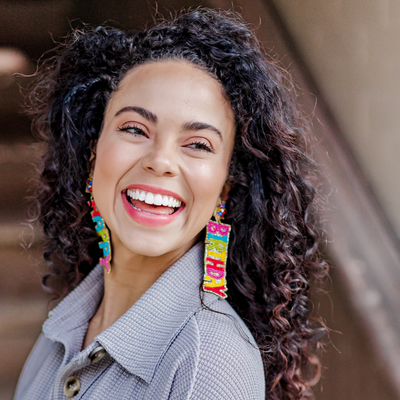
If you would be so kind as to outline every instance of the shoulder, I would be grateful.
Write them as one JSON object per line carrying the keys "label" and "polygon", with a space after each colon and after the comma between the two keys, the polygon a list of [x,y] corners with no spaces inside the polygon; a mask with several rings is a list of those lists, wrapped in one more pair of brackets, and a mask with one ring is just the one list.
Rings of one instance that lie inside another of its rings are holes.
{"label": "shoulder", "polygon": [[248,399],[261,400],[265,398],[265,385],[263,365],[260,352],[252,335],[242,320],[232,308],[226,300],[217,300],[210,306],[211,310],[203,308],[196,313],[193,318],[198,328],[199,349],[198,354],[198,365],[192,397],[198,399],[204,398],[225,399]]}
{"label": "shoulder", "polygon": [[190,316],[174,336],[158,364],[155,376],[149,389],[149,398],[167,398],[171,400],[207,400],[211,399],[220,400],[265,400],[265,382],[263,365],[260,352],[248,328],[226,300],[208,302],[210,309],[200,308]]}

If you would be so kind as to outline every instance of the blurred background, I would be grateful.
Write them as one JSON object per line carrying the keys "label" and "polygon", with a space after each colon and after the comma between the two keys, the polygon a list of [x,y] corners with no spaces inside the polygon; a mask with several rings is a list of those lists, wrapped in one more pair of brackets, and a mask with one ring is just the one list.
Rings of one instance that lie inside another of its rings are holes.
{"label": "blurred background", "polygon": [[312,118],[316,144],[314,153],[326,178],[326,192],[330,194],[330,209],[327,216],[329,241],[324,251],[331,265],[331,280],[325,284],[325,294],[314,293],[315,316],[323,315],[331,330],[321,357],[323,365],[322,378],[315,389],[317,400],[378,400],[400,399],[400,189],[398,173],[400,169],[400,4],[399,0],[206,0],[202,1],[104,0],[0,0],[0,320],[0,400],[10,400],[23,364],[40,331],[47,314],[48,297],[41,288],[41,276],[45,268],[41,260],[40,235],[25,225],[28,205],[27,198],[34,189],[35,171],[42,149],[30,132],[30,121],[22,112],[23,97],[18,85],[26,86],[30,78],[20,79],[14,73],[30,74],[35,71],[37,61],[43,53],[51,49],[77,24],[76,20],[95,25],[105,23],[121,27],[141,29],[157,10],[165,15],[181,8],[204,6],[234,10],[241,13],[254,29],[264,48],[291,73],[297,84],[303,109]]}

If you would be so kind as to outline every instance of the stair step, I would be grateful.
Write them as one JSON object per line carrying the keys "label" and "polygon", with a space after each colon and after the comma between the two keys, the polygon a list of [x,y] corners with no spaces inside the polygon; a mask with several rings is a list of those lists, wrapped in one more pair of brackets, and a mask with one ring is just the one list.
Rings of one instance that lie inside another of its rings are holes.
{"label": "stair step", "polygon": [[2,361],[0,364],[0,383],[1,391],[0,400],[11,400],[20,373],[24,363],[35,342],[41,331],[41,327],[44,321],[47,317],[47,299],[25,298],[25,299],[3,302],[0,311],[0,352]]}
{"label": "stair step", "polygon": [[2,265],[0,272],[0,301],[6,297],[15,298],[24,298],[34,296],[42,299],[48,297],[41,286],[41,279],[47,268],[42,258],[42,251],[39,246],[28,250],[17,247],[1,248]]}
{"label": "stair step", "polygon": [[19,248],[26,247],[38,246],[41,242],[41,234],[38,228],[31,226],[25,222],[19,223],[6,223],[0,224],[0,249]]}
{"label": "stair step", "polygon": [[26,219],[29,203],[26,197],[32,196],[36,185],[35,182],[37,175],[36,169],[43,151],[43,147],[37,144],[17,142],[9,144],[0,144],[0,224],[14,224]]}

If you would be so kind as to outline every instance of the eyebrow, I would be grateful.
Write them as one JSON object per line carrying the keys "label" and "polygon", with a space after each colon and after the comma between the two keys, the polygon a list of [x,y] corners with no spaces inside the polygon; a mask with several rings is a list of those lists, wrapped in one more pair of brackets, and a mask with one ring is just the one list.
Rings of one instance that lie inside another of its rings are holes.
{"label": "eyebrow", "polygon": [[118,111],[115,115],[115,117],[125,112],[135,112],[137,113],[147,120],[153,123],[157,123],[157,116],[151,112],[143,108],[134,106],[126,106],[128,107],[124,107]]}
{"label": "eyebrow", "polygon": [[204,129],[212,131],[216,133],[219,137],[222,142],[223,142],[223,138],[221,133],[218,129],[213,126],[206,123],[200,122],[186,122],[183,126],[184,130],[195,131],[204,130]]}
{"label": "eyebrow", "polygon": [[[150,111],[145,109],[141,107],[133,106],[126,106],[119,110],[115,115],[115,117],[125,112],[136,112],[144,118],[153,123],[157,123],[158,119],[156,115]],[[209,130],[216,133],[219,137],[222,143],[223,141],[223,137],[220,131],[215,127],[209,124],[201,122],[186,122],[183,126],[183,130],[194,131],[205,130]]]}

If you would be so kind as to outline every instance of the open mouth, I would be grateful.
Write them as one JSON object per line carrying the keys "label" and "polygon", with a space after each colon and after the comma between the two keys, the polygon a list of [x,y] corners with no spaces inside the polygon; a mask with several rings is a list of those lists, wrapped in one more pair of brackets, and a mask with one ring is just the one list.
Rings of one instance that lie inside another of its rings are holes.
{"label": "open mouth", "polygon": [[163,216],[171,215],[177,212],[180,208],[184,207],[184,203],[174,197],[142,190],[138,189],[126,189],[126,197],[129,203],[134,209],[142,212],[149,215],[156,216],[158,215]]}

